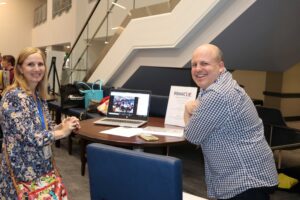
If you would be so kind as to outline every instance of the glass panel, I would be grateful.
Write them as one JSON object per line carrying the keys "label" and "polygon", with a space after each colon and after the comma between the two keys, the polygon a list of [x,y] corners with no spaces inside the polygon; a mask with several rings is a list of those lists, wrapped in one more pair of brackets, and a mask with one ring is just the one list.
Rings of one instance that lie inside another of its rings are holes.
{"label": "glass panel", "polygon": [[[70,69],[65,70],[69,70],[70,76],[69,82],[86,80],[91,75],[120,34],[125,27],[120,26],[126,26],[126,22],[128,22],[132,16],[132,12],[136,9],[161,3],[168,3],[171,1],[165,0],[141,0],[137,1],[133,0],[102,0],[95,3],[96,7],[94,12],[91,16],[77,42],[71,50],[69,59]],[[152,13],[151,10],[146,16]],[[146,8],[141,10],[144,11],[148,9]]]}

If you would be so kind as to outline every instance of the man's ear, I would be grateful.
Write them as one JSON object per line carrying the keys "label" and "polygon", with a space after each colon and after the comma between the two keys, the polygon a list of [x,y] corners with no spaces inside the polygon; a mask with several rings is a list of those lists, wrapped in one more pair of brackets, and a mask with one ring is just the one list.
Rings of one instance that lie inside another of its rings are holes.
{"label": "man's ear", "polygon": [[220,73],[224,72],[225,68],[225,65],[223,61],[220,61],[219,64],[219,71]]}

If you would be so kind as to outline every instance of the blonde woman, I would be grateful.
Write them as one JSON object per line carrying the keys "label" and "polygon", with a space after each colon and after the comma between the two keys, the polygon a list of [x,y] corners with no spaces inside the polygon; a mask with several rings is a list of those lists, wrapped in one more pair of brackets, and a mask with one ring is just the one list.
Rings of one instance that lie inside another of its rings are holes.
{"label": "blonde woman", "polygon": [[[51,146],[56,139],[60,139],[67,136],[75,129],[80,128],[79,122],[77,118],[73,117],[65,119],[61,124],[55,127],[51,119],[47,105],[46,99],[47,77],[47,68],[45,64],[45,54],[38,48],[29,47],[22,50],[17,60],[16,66],[14,70],[15,78],[14,83],[5,90],[0,105],[0,120],[3,133],[3,140],[10,162],[11,168],[17,181],[21,181],[26,182],[34,180],[53,169],[51,159],[52,155]],[[0,193],[1,199],[17,199],[17,195],[11,178],[8,164],[3,152],[0,175]]]}

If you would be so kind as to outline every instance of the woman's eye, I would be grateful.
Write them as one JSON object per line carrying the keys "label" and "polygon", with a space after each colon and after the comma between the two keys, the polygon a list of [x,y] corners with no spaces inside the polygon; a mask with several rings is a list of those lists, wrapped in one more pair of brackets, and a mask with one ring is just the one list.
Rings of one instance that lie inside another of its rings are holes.
{"label": "woman's eye", "polygon": [[30,67],[34,67],[36,65],[39,67],[43,67],[44,65],[44,63],[28,63],[27,65]]}

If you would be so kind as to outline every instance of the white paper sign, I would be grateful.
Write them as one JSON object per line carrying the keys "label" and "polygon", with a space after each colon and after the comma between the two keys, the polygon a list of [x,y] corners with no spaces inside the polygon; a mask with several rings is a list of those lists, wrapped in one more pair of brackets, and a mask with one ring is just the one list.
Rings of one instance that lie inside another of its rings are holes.
{"label": "white paper sign", "polygon": [[165,120],[165,124],[173,125],[178,126],[184,127],[185,126],[184,119],[184,111],[186,102],[190,100],[194,100],[196,99],[197,91],[197,87],[193,87],[175,86],[171,86],[168,103]]}

